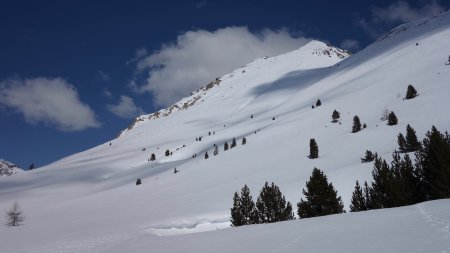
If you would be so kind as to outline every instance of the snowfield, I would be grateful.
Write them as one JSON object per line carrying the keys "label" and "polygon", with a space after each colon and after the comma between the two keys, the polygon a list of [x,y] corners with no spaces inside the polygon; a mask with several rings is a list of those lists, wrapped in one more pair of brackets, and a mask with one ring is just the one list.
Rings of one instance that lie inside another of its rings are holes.
{"label": "snowfield", "polygon": [[[368,148],[389,161],[397,145],[397,136],[410,123],[421,140],[433,124],[441,131],[450,131],[450,66],[446,65],[450,52],[450,14],[446,12],[432,18],[415,21],[398,27],[363,50],[352,56],[341,50],[317,41],[312,41],[299,49],[279,56],[259,59],[223,76],[211,87],[198,90],[172,107],[157,114],[143,115],[117,138],[86,151],[70,156],[41,168],[9,177],[0,177],[0,210],[6,210],[17,200],[26,216],[23,226],[15,227],[0,226],[0,252],[7,252],[164,252],[450,252],[450,200],[440,200],[406,207],[336,215],[264,225],[229,228],[229,219],[233,193],[247,183],[255,200],[265,181],[274,182],[295,208],[302,195],[301,191],[315,166],[322,169],[342,197],[347,210],[356,180],[371,180],[372,163],[361,164],[360,159]],[[380,119],[385,109],[394,111],[399,120],[398,125],[390,126]],[[359,133],[351,133],[353,115],[357,115],[368,127]],[[319,159],[308,159],[310,138],[315,138],[319,147]],[[411,100],[403,100],[409,83],[417,89],[419,96]],[[331,123],[331,114],[336,108],[341,114],[341,123]],[[229,144],[234,137],[238,146],[226,152],[222,149],[226,140]],[[214,144],[219,145],[219,155],[213,156]],[[317,99],[322,100],[322,105],[312,109]],[[143,185],[135,186],[136,178],[142,178]],[[156,161],[148,161],[152,153],[156,154]],[[242,136],[247,138],[247,145],[241,145]],[[163,156],[167,148],[173,155]],[[206,151],[210,159],[203,159]],[[175,166],[180,173],[173,174]]]}

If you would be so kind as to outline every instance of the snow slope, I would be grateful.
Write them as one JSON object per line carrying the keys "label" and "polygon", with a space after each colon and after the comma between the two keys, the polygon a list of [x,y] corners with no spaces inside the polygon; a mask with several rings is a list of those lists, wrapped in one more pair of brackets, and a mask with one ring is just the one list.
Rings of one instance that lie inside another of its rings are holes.
{"label": "snow slope", "polygon": [[[371,164],[361,164],[360,159],[367,148],[388,159],[396,147],[396,137],[410,123],[421,139],[433,124],[441,131],[450,130],[450,118],[447,111],[450,107],[450,66],[445,65],[450,49],[450,14],[446,12],[435,17],[417,21],[400,26],[362,51],[346,59],[347,53],[315,40],[295,51],[275,57],[259,59],[226,75],[167,109],[151,115],[143,115],[117,138],[94,148],[65,158],[42,168],[8,178],[0,178],[0,209],[7,210],[14,201],[18,201],[26,215],[25,225],[17,228],[0,227],[1,252],[122,252],[134,249],[155,252],[227,252],[232,249],[245,253],[265,249],[269,252],[293,252],[303,248],[307,252],[330,251],[332,238],[341,245],[340,251],[350,252],[349,243],[355,238],[359,250],[368,244],[368,251],[377,252],[379,244],[393,245],[392,252],[407,252],[411,251],[448,252],[449,200],[443,200],[409,207],[356,214],[339,215],[272,225],[264,225],[172,237],[163,236],[213,230],[229,226],[229,214],[233,193],[247,183],[255,198],[265,181],[274,181],[295,207],[314,166],[323,169],[348,207],[355,180],[370,180]],[[399,125],[389,126],[380,119],[385,109],[393,110],[399,119]],[[351,134],[352,118],[356,114],[368,127],[360,133]],[[319,159],[308,160],[310,138],[315,138],[319,146]],[[403,100],[408,84],[413,84],[420,95],[412,100]],[[222,143],[237,138],[237,147],[224,152]],[[341,111],[341,124],[330,123],[333,109]],[[212,156],[214,143],[220,147],[219,156]],[[319,97],[322,102],[321,107],[310,109]],[[143,184],[135,187],[136,178],[142,178]],[[156,161],[148,161],[151,153],[156,153]],[[287,238],[273,238],[272,234],[284,234]],[[323,237],[328,243],[311,243]],[[174,153],[170,156],[163,156],[166,148]],[[202,159],[206,150],[210,155],[209,160]],[[241,137],[246,137],[247,145],[241,145]],[[403,242],[397,246],[393,238],[397,238]],[[230,243],[237,243],[236,248],[228,248]],[[370,235],[377,236],[376,240],[370,242]],[[173,175],[175,166],[180,172]],[[202,135],[202,141],[195,141]]]}

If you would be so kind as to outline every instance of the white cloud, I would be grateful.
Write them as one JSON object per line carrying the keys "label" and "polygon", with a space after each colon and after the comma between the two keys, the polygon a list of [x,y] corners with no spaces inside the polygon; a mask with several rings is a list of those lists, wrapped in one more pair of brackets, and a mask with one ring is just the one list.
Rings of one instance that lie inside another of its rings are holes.
{"label": "white cloud", "polygon": [[174,43],[165,44],[157,51],[149,55],[143,55],[147,52],[141,49],[137,53],[135,58],[130,61],[136,63],[136,72],[129,85],[137,92],[152,92],[156,105],[168,105],[173,103],[214,79],[250,62],[259,57],[276,55],[296,49],[310,41],[303,38],[295,38],[287,30],[265,30],[255,33],[250,32],[246,27],[228,27],[211,32],[203,30],[188,31],[178,36]]}
{"label": "white cloud", "polygon": [[423,6],[416,8],[412,6],[407,2],[403,1],[399,1],[392,4],[385,8],[377,7],[371,7],[371,17],[368,19],[359,19],[358,24],[362,27],[373,37],[377,37],[386,31],[386,29],[390,28],[394,25],[411,21],[417,19],[430,16],[437,14],[445,9],[439,2],[438,0],[432,0],[430,1],[425,1]]}
{"label": "white cloud", "polygon": [[360,49],[360,45],[359,41],[351,39],[344,39],[340,44],[340,48],[352,51],[358,51]]}
{"label": "white cloud", "polygon": [[101,124],[97,121],[95,114],[89,106],[80,101],[77,90],[70,84],[61,78],[45,78],[23,79],[16,78],[0,82],[0,103],[15,110],[23,115],[25,120],[29,123],[42,123],[56,126],[56,128],[62,131],[77,131],[92,127],[100,127]]}
{"label": "white cloud", "polygon": [[113,96],[113,95],[108,88],[103,88],[103,92],[102,94],[103,96],[111,99]]}
{"label": "white cloud", "polygon": [[135,105],[133,99],[127,96],[123,95],[121,95],[120,100],[117,105],[111,104],[107,104],[107,109],[111,112],[117,116],[121,118],[133,118],[140,115],[141,114],[143,114],[143,110]]}

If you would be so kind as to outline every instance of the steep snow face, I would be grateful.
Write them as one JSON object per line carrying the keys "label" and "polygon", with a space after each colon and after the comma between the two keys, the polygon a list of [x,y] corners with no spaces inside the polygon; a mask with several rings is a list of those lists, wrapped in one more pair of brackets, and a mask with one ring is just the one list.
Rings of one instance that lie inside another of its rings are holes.
{"label": "steep snow face", "polygon": [[[302,196],[301,192],[314,167],[322,168],[348,207],[355,180],[370,180],[371,163],[360,164],[360,159],[366,150],[372,150],[388,160],[397,146],[396,137],[409,123],[421,139],[433,124],[441,131],[450,130],[450,118],[447,112],[450,107],[450,66],[446,65],[450,52],[450,14],[444,13],[436,17],[411,23],[400,27],[357,54],[346,58],[346,53],[315,40],[295,51],[275,57],[259,59],[220,78],[168,109],[156,114],[140,116],[136,123],[117,138],[94,148],[65,158],[42,168],[9,178],[0,178],[0,209],[6,210],[15,200],[21,204],[26,216],[26,225],[18,229],[17,240],[2,239],[11,231],[0,226],[0,243],[10,252],[23,252],[16,245],[18,240],[24,240],[42,253],[66,245],[98,245],[92,252],[102,252],[103,246],[138,237],[146,238],[162,247],[167,241],[152,236],[198,232],[228,226],[229,216],[233,193],[247,183],[255,199],[265,181],[275,182],[294,206]],[[388,126],[380,119],[385,109],[394,111],[399,119],[398,126]],[[315,138],[319,147],[319,159],[308,159],[310,138]],[[358,115],[367,128],[357,133],[351,133],[353,115]],[[410,100],[402,100],[410,83],[417,89],[419,96]],[[397,224],[402,231],[420,230],[422,225],[416,222],[413,229],[406,220]],[[224,152],[223,144],[233,139],[237,139],[237,147]],[[341,112],[340,123],[331,123],[331,114],[335,109]],[[377,218],[380,227],[395,220]],[[449,206],[445,202],[437,202],[436,210]],[[219,155],[213,156],[214,144],[219,146]],[[322,100],[322,105],[312,109],[317,99]],[[319,235],[328,228],[320,227],[315,235]],[[148,161],[152,152],[156,155],[156,161]],[[136,186],[134,181],[141,177],[143,184]],[[194,235],[207,240],[211,235]],[[247,145],[242,145],[242,137],[247,138]],[[121,249],[132,246],[132,240]],[[409,238],[408,243],[421,238]],[[203,159],[206,151],[210,159]],[[336,221],[336,228],[344,225]],[[164,156],[166,150],[173,154]],[[300,227],[308,221],[300,221]],[[431,235],[419,243],[431,239]],[[290,248],[279,252],[291,252]],[[173,173],[175,166],[179,172]]]}
{"label": "steep snow face", "polygon": [[0,177],[6,176],[10,176],[15,174],[22,170],[16,165],[10,162],[0,159]]}

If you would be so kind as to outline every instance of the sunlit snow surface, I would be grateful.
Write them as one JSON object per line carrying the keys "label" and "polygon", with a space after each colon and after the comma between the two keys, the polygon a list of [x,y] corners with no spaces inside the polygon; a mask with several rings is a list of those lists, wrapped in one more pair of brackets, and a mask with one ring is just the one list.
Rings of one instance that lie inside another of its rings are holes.
{"label": "sunlit snow surface", "polygon": [[[294,207],[302,196],[301,191],[315,166],[322,169],[342,197],[347,209],[356,180],[371,180],[372,163],[360,164],[360,159],[368,148],[389,160],[397,146],[396,139],[399,132],[405,132],[406,124],[411,124],[421,139],[433,124],[441,131],[450,131],[450,66],[445,64],[450,53],[450,15],[445,13],[431,19],[418,21],[399,27],[364,50],[342,61],[336,54],[317,53],[331,50],[326,44],[313,41],[297,50],[277,57],[259,59],[222,77],[219,86],[192,94],[202,96],[194,105],[184,110],[176,110],[166,117],[148,120],[148,114],[130,130],[125,132],[118,138],[87,151],[70,156],[45,167],[10,177],[0,178],[0,210],[6,210],[17,200],[27,216],[23,226],[13,227],[0,226],[0,252],[141,252],[450,252],[449,224],[450,216],[450,199],[400,208],[330,216],[275,224],[222,229],[227,227],[233,194],[247,184],[255,200],[265,181],[275,182]],[[389,126],[381,119],[384,109],[393,110],[399,119],[399,125]],[[315,138],[319,146],[319,159],[308,160],[310,138]],[[353,115],[358,115],[367,128],[358,133],[351,133]],[[412,100],[403,100],[408,84],[414,85],[420,95]],[[334,108],[341,113],[341,124],[330,123]],[[223,145],[226,140],[230,144],[233,137],[237,139],[237,147],[224,152]],[[220,147],[218,156],[212,156],[214,143]],[[319,97],[322,102],[321,107],[310,109]],[[157,155],[156,161],[148,162],[151,152]],[[165,158],[165,149],[171,150],[174,154]],[[134,185],[137,178],[142,178],[143,185]],[[241,146],[241,138],[245,136],[248,144]],[[203,157],[206,151],[211,155],[206,161]],[[194,140],[203,135],[202,142]],[[173,174],[175,166],[180,173]]]}

